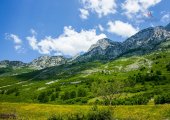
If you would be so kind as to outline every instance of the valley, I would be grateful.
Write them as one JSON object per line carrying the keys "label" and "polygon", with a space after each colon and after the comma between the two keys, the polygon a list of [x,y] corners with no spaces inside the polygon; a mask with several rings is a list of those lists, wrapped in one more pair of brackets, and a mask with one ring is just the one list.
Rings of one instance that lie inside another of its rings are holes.
{"label": "valley", "polygon": [[61,56],[43,56],[36,59],[29,63],[25,63],[18,61],[9,61],[5,60],[0,62],[0,114],[9,113],[17,114],[18,119],[40,119],[40,120],[49,118],[53,114],[75,114],[81,111],[83,112],[82,116],[87,115],[89,110],[95,105],[99,107],[95,112],[103,112],[99,110],[111,106],[111,113],[115,119],[120,119],[125,120],[129,119],[140,120],[170,119],[170,105],[169,107],[170,99],[170,39],[169,24],[165,27],[160,26],[158,27],[144,29],[126,40],[123,43],[115,42],[106,38],[99,40],[96,44],[92,45],[86,53],[73,58],[65,58]]}

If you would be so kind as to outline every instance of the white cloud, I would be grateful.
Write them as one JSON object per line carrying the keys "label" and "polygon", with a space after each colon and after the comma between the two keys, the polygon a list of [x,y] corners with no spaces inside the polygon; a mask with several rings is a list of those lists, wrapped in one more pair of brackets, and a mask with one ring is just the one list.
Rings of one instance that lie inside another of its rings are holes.
{"label": "white cloud", "polygon": [[117,21],[114,22],[110,21],[108,23],[109,29],[108,27],[108,32],[113,33],[122,37],[129,37],[133,35],[139,31],[139,29],[138,28],[134,28],[131,24],[122,22],[122,21],[117,20]]}
{"label": "white cloud", "polygon": [[105,16],[109,14],[114,14],[116,12],[116,8],[117,6],[115,0],[81,0],[82,6],[83,4],[83,9],[85,9],[91,12],[96,13],[97,13],[99,17]]}
{"label": "white cloud", "polygon": [[42,54],[52,54],[50,53],[59,54],[73,56],[81,52],[86,52],[92,44],[96,43],[98,39],[106,38],[106,36],[105,34],[101,34],[97,35],[95,30],[94,29],[88,30],[82,30],[79,32],[75,31],[71,26],[67,27],[68,26],[64,27],[64,33],[59,36],[60,37],[54,38],[53,38],[49,36],[44,38],[45,39],[38,40],[34,37],[36,36],[28,37],[26,38],[28,41],[33,50],[37,50]]}
{"label": "white cloud", "polygon": [[33,34],[33,36],[29,37],[31,36],[25,38],[28,40],[29,44],[32,48],[34,50],[38,50],[37,41],[37,40]]}
{"label": "white cloud", "polygon": [[89,14],[88,10],[84,9],[79,9],[81,14],[80,15],[81,18],[83,19],[87,19],[89,15]]}
{"label": "white cloud", "polygon": [[121,6],[124,11],[124,14],[129,18],[135,17],[134,16],[134,15],[141,16],[145,16],[148,11],[149,8],[152,7],[161,2],[161,0],[126,0]]}
{"label": "white cloud", "polygon": [[99,30],[103,32],[104,30],[103,26],[99,24],[98,26]]}
{"label": "white cloud", "polygon": [[37,33],[34,29],[30,29],[31,34],[36,35]]}
{"label": "white cloud", "polygon": [[170,13],[167,13],[163,15],[161,19],[162,22],[166,22],[169,23],[170,21]]}
{"label": "white cloud", "polygon": [[6,34],[6,39],[13,40],[14,43],[17,44],[22,44],[22,41],[17,35],[13,34]]}
{"label": "white cloud", "polygon": [[14,34],[7,34],[6,32],[5,37],[7,40],[12,40],[14,43],[14,49],[20,53],[24,53],[21,51],[25,49],[22,48],[22,40],[19,38],[20,37]]}
{"label": "white cloud", "polygon": [[21,45],[17,45],[13,48],[15,48],[15,50],[19,50],[21,47]]}

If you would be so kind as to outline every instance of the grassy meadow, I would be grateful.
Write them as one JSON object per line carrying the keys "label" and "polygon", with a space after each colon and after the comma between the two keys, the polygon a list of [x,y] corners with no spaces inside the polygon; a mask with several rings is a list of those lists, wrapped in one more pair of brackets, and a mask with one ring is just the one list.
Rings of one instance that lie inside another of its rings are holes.
{"label": "grassy meadow", "polygon": [[[19,70],[14,74],[9,72],[4,74],[0,74],[0,119],[3,118],[2,115],[15,115],[17,120],[57,120],[59,119],[48,119],[53,115],[65,117],[66,115],[67,120],[78,120],[78,119],[69,119],[69,116],[81,115],[88,116],[91,112],[99,115],[103,112],[107,116],[102,110],[109,108],[110,112],[114,119],[119,120],[170,120],[170,49],[169,51],[159,51],[149,54],[140,56],[124,57],[115,60],[104,62],[94,61],[96,62],[68,64],[56,67],[52,67],[41,70],[23,73],[16,75],[17,72],[23,69]],[[100,111],[91,111],[95,104],[98,104]],[[103,97],[109,97],[116,94],[109,102],[108,99],[103,99]],[[119,88],[118,84],[123,85],[123,88]],[[110,104],[113,107],[108,107]],[[110,91],[107,91],[108,87]],[[107,106],[101,106],[105,104]],[[90,120],[95,120],[93,119],[87,119]],[[97,120],[102,120],[100,119],[94,119]],[[113,91],[118,90],[120,91]]]}
{"label": "grassy meadow", "polygon": [[[86,114],[91,108],[91,106],[87,105],[58,105],[46,104],[42,104],[22,103],[11,103],[4,102],[0,103],[0,114],[10,114],[8,113],[15,114],[17,117],[17,119],[28,120],[47,120],[50,116],[55,114],[60,115],[68,115],[76,113]],[[163,105],[146,105],[122,106],[112,107],[112,113],[115,119],[122,120],[166,120],[170,119],[170,106],[169,104],[165,104]],[[99,109],[102,109],[107,106],[99,106]]]}

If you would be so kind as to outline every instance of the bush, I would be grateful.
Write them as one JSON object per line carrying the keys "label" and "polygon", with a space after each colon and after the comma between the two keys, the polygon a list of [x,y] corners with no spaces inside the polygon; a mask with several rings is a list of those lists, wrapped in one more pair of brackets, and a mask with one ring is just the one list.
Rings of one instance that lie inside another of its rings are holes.
{"label": "bush", "polygon": [[54,115],[50,116],[47,120],[64,120],[62,116],[60,115]]}
{"label": "bush", "polygon": [[162,72],[160,71],[156,71],[157,76],[158,75],[162,75]]}
{"label": "bush", "polygon": [[142,74],[140,73],[132,75],[134,76],[130,76],[127,78],[135,81],[138,83],[143,83],[144,85],[144,82],[154,81],[155,82],[166,80],[166,77],[164,76],[162,76],[162,72],[160,71],[153,72],[153,70],[151,70],[151,73]]}
{"label": "bush", "polygon": [[75,98],[76,96],[76,92],[75,91],[71,91],[70,94],[70,98]]}
{"label": "bush", "polygon": [[55,101],[56,97],[56,94],[52,94],[51,99],[51,101]]}
{"label": "bush", "polygon": [[159,95],[155,96],[154,100],[155,104],[161,104],[170,103],[170,93],[168,93],[164,94],[166,93]]}
{"label": "bush", "polygon": [[170,63],[166,65],[167,71],[170,71]]}
{"label": "bush", "polygon": [[87,116],[87,120],[112,120],[113,119],[111,110],[107,108],[102,108],[104,109],[99,110],[97,106],[93,106],[95,107],[92,107],[91,111],[88,112]]}
{"label": "bush", "polygon": [[19,89],[15,87],[16,88],[11,88],[7,90],[6,94],[8,95],[13,93],[17,93],[19,90]]}
{"label": "bush", "polygon": [[87,95],[87,91],[83,88],[79,87],[77,92],[77,96],[80,97],[85,97]]}
{"label": "bush", "polygon": [[48,120],[85,120],[86,119],[84,115],[85,114],[79,113],[73,113],[75,114],[71,113],[70,114],[64,115],[60,116],[62,115],[53,115],[48,118]]}
{"label": "bush", "polygon": [[59,115],[53,115],[48,118],[48,120],[113,120],[112,113],[110,109],[108,108],[98,109],[98,108],[96,105],[92,107],[91,110],[86,113],[88,114],[78,113],[70,113],[66,115],[61,115],[63,116]]}
{"label": "bush", "polygon": [[64,103],[68,104],[72,104],[79,103],[86,104],[87,103],[89,98],[83,97],[76,97],[78,98],[69,99],[64,101]]}
{"label": "bush", "polygon": [[154,95],[153,93],[143,93],[145,94],[134,95],[134,96],[122,99],[118,99],[113,101],[112,104],[115,105],[144,105],[148,103],[149,101]]}
{"label": "bush", "polygon": [[66,91],[62,94],[61,95],[61,99],[64,100],[68,100],[70,97],[70,93],[67,91]]}
{"label": "bush", "polygon": [[37,99],[39,100],[39,102],[45,103],[49,101],[49,99],[46,93],[47,92],[44,92],[40,93]]}

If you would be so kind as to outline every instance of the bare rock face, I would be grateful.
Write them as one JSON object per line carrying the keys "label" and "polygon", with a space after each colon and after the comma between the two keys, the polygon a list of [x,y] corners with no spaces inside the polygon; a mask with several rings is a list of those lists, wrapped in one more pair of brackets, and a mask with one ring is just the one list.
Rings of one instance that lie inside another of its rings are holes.
{"label": "bare rock face", "polygon": [[29,62],[29,67],[32,67],[36,69],[42,69],[48,67],[57,66],[58,65],[65,64],[67,60],[67,59],[62,56],[40,56],[42,57],[37,57],[39,58],[35,59],[30,63]]}
{"label": "bare rock face", "polygon": [[92,60],[96,60],[100,59],[98,60],[102,59],[102,60],[115,58],[116,57],[120,54],[122,53],[122,46],[120,42],[115,42],[109,39],[105,38],[103,39],[98,40],[96,44],[92,45],[86,53],[76,58],[78,59],[75,60],[81,61]]}
{"label": "bare rock face", "polygon": [[161,26],[157,26],[159,27],[149,28],[145,29],[139,32],[126,40],[122,43],[124,48],[124,52],[126,52],[130,50],[137,49],[151,50],[155,48],[154,47],[162,42],[163,42],[169,39],[170,37],[170,32],[165,29],[165,28]]}

